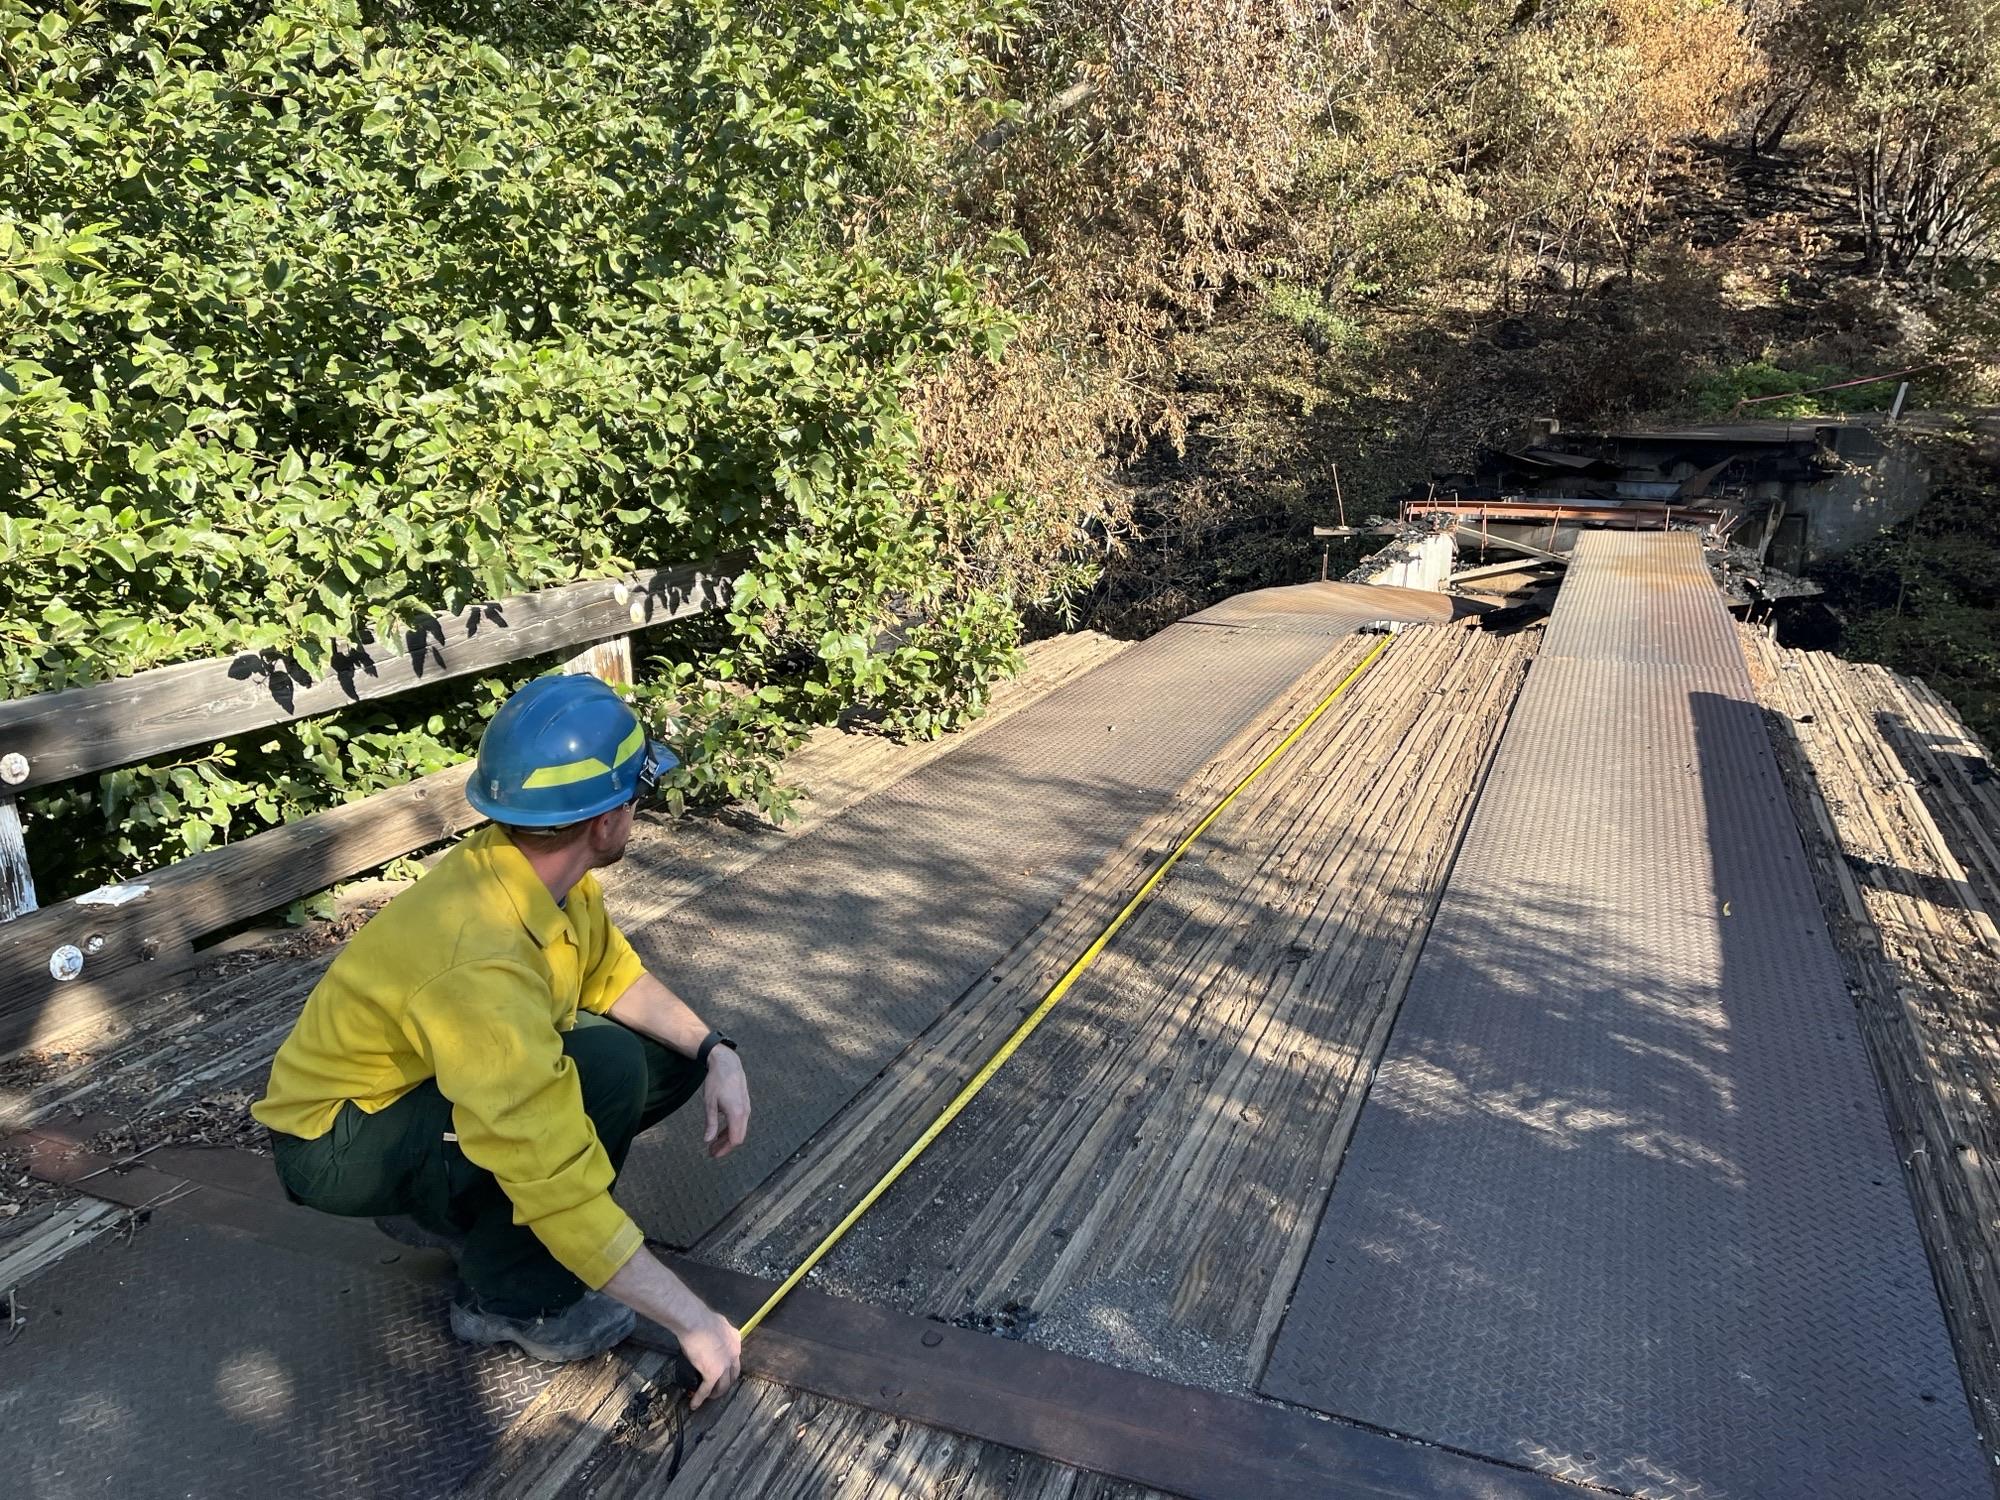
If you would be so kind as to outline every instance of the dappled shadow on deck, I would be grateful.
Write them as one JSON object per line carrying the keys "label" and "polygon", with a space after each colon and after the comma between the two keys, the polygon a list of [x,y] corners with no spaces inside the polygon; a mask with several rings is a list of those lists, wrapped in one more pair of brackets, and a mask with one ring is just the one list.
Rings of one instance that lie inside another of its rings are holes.
{"label": "dappled shadow on deck", "polygon": [[[1092,774],[1064,774],[1021,762],[996,731],[957,754],[934,787],[856,807],[814,834],[817,867],[800,872],[761,866],[757,879],[728,882],[686,907],[647,921],[643,901],[630,913],[633,936],[661,970],[743,1036],[785,1029],[796,1057],[749,1045],[763,1124],[790,1089],[855,1087],[843,1073],[883,1046],[883,1015],[828,1005],[841,992],[877,999],[903,985],[934,1014],[1040,919],[1187,778],[1160,770],[1158,741],[1052,763],[1092,762]],[[37,1336],[67,1332],[68,1374],[59,1379],[52,1348],[23,1336],[16,1352],[38,1358],[38,1397],[83,1440],[48,1450],[50,1495],[69,1494],[78,1455],[152,1466],[164,1493],[203,1488],[202,1475],[228,1477],[231,1463],[248,1462],[274,1486],[307,1495],[338,1489],[369,1495],[431,1492],[399,1468],[407,1441],[350,1436],[390,1428],[424,1446],[438,1430],[457,1433],[480,1452],[514,1408],[481,1362],[429,1350],[442,1331],[441,1296],[425,1291],[387,1311],[353,1301],[370,1278],[203,1230],[183,1279],[153,1248],[179,1242],[161,1237],[87,1251],[91,1307],[103,1318],[89,1328],[50,1317]],[[1234,1113],[1216,1080],[1305,1029],[1302,1022],[1262,1023],[1238,1045],[1205,1020],[1187,1058],[1197,1114],[1265,1138],[1283,1111],[1271,1103]],[[1168,704],[1182,741],[1167,747],[1198,769],[1250,715],[1209,674]],[[1322,979],[1305,934],[1271,960],[1239,965],[1244,973],[1317,987]],[[1123,1044],[1100,1028],[1117,1010],[1117,989],[1104,992],[1063,1041],[1104,1056]],[[1278,1189],[1295,1236],[1324,1175],[1301,1162],[1299,1183]],[[1170,929],[1126,959],[1127,969],[1171,968]],[[1267,699],[1299,674],[1296,665],[1266,661],[1250,684]],[[296,964],[265,996],[279,1011],[311,981]],[[1311,1080],[1312,1060],[1295,1050],[1269,1079]],[[805,994],[760,992],[759,963]],[[269,1049],[246,1041],[242,1072],[260,1076]],[[116,1443],[89,1435],[94,1412],[122,1425]],[[1136,727],[1123,717],[1074,729],[1109,737]],[[1205,878],[1206,853],[1182,867],[1192,896]],[[721,979],[711,992],[686,978],[704,965]],[[116,1358],[135,1327],[143,1358]],[[644,1207],[643,1183],[632,1182],[619,1195]],[[1322,660],[1335,643],[1300,648],[1310,663]],[[690,1171],[717,1180],[717,1169],[696,1158]],[[683,1151],[693,1127],[671,1123]],[[786,947],[806,960],[784,969]]]}

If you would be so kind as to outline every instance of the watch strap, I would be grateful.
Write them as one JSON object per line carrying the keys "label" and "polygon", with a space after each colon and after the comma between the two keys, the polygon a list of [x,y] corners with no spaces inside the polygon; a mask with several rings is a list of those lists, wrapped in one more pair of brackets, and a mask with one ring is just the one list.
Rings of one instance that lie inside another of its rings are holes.
{"label": "watch strap", "polygon": [[695,1060],[698,1066],[705,1068],[711,1052],[718,1045],[727,1047],[733,1051],[738,1050],[737,1042],[711,1029],[700,1044],[695,1055]]}

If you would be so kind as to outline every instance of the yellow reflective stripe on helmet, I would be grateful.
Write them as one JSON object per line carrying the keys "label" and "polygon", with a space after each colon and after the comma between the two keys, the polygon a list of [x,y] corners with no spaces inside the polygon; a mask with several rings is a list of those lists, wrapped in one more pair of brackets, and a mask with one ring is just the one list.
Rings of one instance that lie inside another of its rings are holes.
{"label": "yellow reflective stripe on helmet", "polygon": [[[600,775],[609,774],[612,768],[599,758],[588,757],[568,763],[538,768],[521,783],[524,790],[573,784]],[[634,726],[616,750],[614,764],[622,764],[643,747],[645,740],[643,726],[635,720]]]}
{"label": "yellow reflective stripe on helmet", "polygon": [[522,784],[523,790],[571,784],[609,773],[612,768],[596,757],[588,757],[570,763],[539,768],[528,776]]}

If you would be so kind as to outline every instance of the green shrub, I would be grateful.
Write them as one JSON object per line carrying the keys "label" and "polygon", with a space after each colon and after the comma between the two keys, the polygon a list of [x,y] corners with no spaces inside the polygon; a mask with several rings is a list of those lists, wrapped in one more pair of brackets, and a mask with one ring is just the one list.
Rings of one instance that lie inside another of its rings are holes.
{"label": "green shrub", "polygon": [[1707,379],[1695,388],[1693,402],[1697,415],[1705,419],[1779,420],[1835,413],[1886,410],[1892,402],[1900,379],[1892,377],[1833,390],[1816,389],[1858,379],[1857,373],[1837,366],[1824,365],[1788,370],[1761,360],[1736,365]]}
{"label": "green shrub", "polygon": [[[1012,0],[821,0],[361,6],[346,0],[153,0],[55,5],[0,0],[0,694],[19,697],[224,652],[265,649],[317,671],[338,639],[472,602],[645,564],[745,553],[754,559],[724,626],[688,634],[666,680],[693,750],[684,795],[770,797],[769,752],[806,724],[872,699],[918,730],[971,711],[1014,641],[1012,601],[966,580],[945,540],[968,497],[920,495],[905,391],[945,356],[1005,340],[976,264],[870,231],[869,205],[935,150],[937,119],[980,95],[979,47],[1006,24]],[[448,763],[467,752],[493,702],[537,663],[423,704],[402,699],[29,799],[36,864],[63,871],[56,890],[153,864]],[[903,647],[876,649],[879,632],[907,617],[925,622]]]}

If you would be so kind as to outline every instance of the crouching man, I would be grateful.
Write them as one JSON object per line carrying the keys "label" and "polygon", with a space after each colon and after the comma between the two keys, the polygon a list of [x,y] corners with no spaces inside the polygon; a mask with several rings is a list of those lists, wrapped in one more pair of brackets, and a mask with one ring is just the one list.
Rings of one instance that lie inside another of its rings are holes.
{"label": "crouching man", "polygon": [[610,1192],[635,1137],[701,1093],[709,1155],[720,1158],[744,1141],[751,1108],[737,1051],[646,969],[606,913],[596,870],[623,857],[637,804],[672,761],[613,690],[591,676],[558,676],[532,681],[509,699],[484,732],[467,800],[495,824],[468,838],[364,926],[326,972],[275,1058],[267,1092],[251,1111],[272,1133],[278,1173],[294,1200],[336,1215],[373,1216],[392,1237],[453,1252],[462,1284],[449,1314],[455,1335],[474,1344],[512,1343],[541,1360],[574,1361],[608,1350],[632,1330],[635,1310],[672,1330],[703,1381],[694,1404],[728,1389],[739,1373],[739,1333],[656,1259]]}

